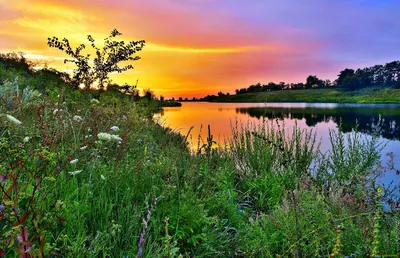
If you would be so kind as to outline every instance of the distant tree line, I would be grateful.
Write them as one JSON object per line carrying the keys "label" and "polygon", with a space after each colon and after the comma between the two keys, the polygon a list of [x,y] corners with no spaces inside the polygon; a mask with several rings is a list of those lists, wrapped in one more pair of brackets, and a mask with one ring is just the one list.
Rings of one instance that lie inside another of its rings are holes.
{"label": "distant tree line", "polygon": [[[246,88],[235,89],[235,94],[239,94],[288,90],[314,89],[331,88],[336,88],[351,91],[369,87],[390,87],[400,89],[400,61],[394,61],[383,65],[377,65],[356,70],[347,68],[339,72],[338,77],[335,81],[331,82],[330,80],[323,80],[314,75],[309,75],[306,79],[306,83],[288,83],[282,82],[278,83],[270,82],[267,84],[256,83]],[[229,93],[218,92],[218,95],[208,95],[200,99],[193,98],[192,101],[212,101],[218,98],[218,97],[229,96]]]}
{"label": "distant tree line", "polygon": [[370,67],[355,70],[351,69],[346,69],[340,72],[336,81],[338,86],[349,90],[355,90],[367,87],[387,87],[400,88],[400,61],[394,61],[383,65],[377,65]]}

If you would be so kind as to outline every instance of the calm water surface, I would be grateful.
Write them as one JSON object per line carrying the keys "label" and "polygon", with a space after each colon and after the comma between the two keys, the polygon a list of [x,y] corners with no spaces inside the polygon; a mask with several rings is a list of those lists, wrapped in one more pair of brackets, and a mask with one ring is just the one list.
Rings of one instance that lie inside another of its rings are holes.
{"label": "calm water surface", "polygon": [[[358,129],[366,137],[370,137],[381,116],[381,134],[380,141],[388,143],[382,153],[382,159],[387,160],[387,153],[394,152],[397,168],[400,168],[400,105],[392,104],[353,104],[309,103],[220,103],[198,102],[183,102],[181,107],[164,108],[163,112],[158,116],[161,122],[184,135],[188,133],[189,129],[193,126],[189,140],[193,148],[197,148],[197,139],[200,134],[205,141],[207,137],[207,126],[210,125],[214,139],[222,144],[228,138],[231,132],[230,125],[237,120],[244,123],[249,121],[258,123],[264,119],[269,120],[277,120],[280,124],[284,123],[289,130],[296,123],[302,129],[313,129],[321,143],[321,152],[329,151],[330,145],[328,133],[330,129],[338,130],[338,124],[341,120],[343,132],[351,132],[358,120]],[[380,180],[386,184],[393,180],[397,186],[400,182],[400,178],[394,171],[390,171]],[[203,130],[199,132],[202,124]]]}

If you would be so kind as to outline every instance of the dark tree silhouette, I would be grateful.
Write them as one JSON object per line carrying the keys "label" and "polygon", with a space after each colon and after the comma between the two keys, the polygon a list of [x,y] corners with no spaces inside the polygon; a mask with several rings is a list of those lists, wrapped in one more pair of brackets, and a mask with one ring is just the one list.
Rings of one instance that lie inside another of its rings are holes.
{"label": "dark tree silhouette", "polygon": [[144,98],[149,99],[147,100],[151,100],[155,99],[155,93],[150,89],[145,89],[144,88],[143,93]]}
{"label": "dark tree silhouette", "polygon": [[338,85],[341,85],[347,77],[353,76],[355,72],[353,69],[346,69],[348,68],[345,69],[341,71],[340,72],[338,76],[338,79],[336,81]]}
{"label": "dark tree silhouette", "polygon": [[311,75],[307,77],[306,81],[305,88],[309,89],[312,88],[319,88],[323,87],[324,83],[322,80],[321,80],[316,76]]}
{"label": "dark tree silhouette", "polygon": [[83,54],[82,51],[87,47],[83,44],[80,44],[74,51],[70,45],[69,40],[65,38],[60,40],[56,37],[48,38],[48,46],[59,49],[71,57],[71,59],[65,59],[64,63],[70,62],[75,64],[77,67],[74,71],[73,80],[77,87],[80,84],[86,87],[90,87],[96,82],[102,90],[106,83],[110,83],[109,74],[115,72],[120,73],[135,68],[130,64],[121,67],[117,65],[124,61],[132,61],[139,60],[140,56],[134,56],[136,52],[141,51],[145,44],[144,40],[126,42],[114,40],[116,37],[122,35],[118,30],[114,29],[108,37],[104,41],[104,45],[102,49],[98,48],[95,44],[95,41],[91,35],[87,37],[91,47],[95,50],[95,56],[91,62],[91,54]]}

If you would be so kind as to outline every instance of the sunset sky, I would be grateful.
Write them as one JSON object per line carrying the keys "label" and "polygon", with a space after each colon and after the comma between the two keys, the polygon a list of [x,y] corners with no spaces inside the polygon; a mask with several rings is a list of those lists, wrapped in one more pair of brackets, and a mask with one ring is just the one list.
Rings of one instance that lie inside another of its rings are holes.
{"label": "sunset sky", "polygon": [[72,44],[85,43],[88,33],[101,42],[115,27],[123,33],[122,40],[146,40],[146,47],[138,54],[143,58],[133,63],[136,68],[113,78],[118,83],[127,82],[133,84],[139,79],[139,88],[152,88],[158,96],[175,97],[198,97],[223,91],[233,93],[235,89],[259,82],[305,82],[306,77],[311,74],[324,79],[335,79],[339,71],[345,68],[358,68],[400,59],[400,1],[396,0],[84,0],[0,0],[0,52],[21,51],[31,58],[49,60],[49,66],[62,70],[71,70],[73,65],[63,65],[65,54],[47,46],[47,37],[68,38]]}

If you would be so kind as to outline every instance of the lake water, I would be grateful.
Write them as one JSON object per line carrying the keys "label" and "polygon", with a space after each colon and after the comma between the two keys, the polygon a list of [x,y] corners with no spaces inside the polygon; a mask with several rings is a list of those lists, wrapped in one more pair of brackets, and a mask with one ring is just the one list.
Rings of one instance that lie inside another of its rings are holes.
{"label": "lake water", "polygon": [[[192,148],[196,149],[199,135],[206,141],[208,131],[206,126],[210,125],[212,135],[216,141],[222,144],[228,139],[231,132],[231,124],[237,120],[244,123],[248,121],[258,123],[264,119],[278,121],[279,125],[284,123],[287,129],[293,128],[295,121],[300,129],[312,129],[317,133],[317,138],[321,143],[320,151],[324,152],[330,149],[329,135],[329,129],[338,130],[338,123],[342,120],[342,130],[347,133],[353,130],[357,120],[359,125],[358,129],[366,138],[370,137],[381,116],[381,134],[380,141],[388,143],[382,153],[382,160],[387,161],[387,153],[394,153],[397,168],[400,168],[400,105],[392,104],[347,104],[325,103],[220,103],[198,102],[183,102],[181,107],[164,108],[163,112],[158,117],[162,123],[186,136],[190,128],[194,127],[188,139],[191,144]],[[396,175],[395,171],[389,171],[380,179],[386,184],[393,180],[397,186],[400,181],[400,176]],[[201,124],[204,128],[200,132]]]}

